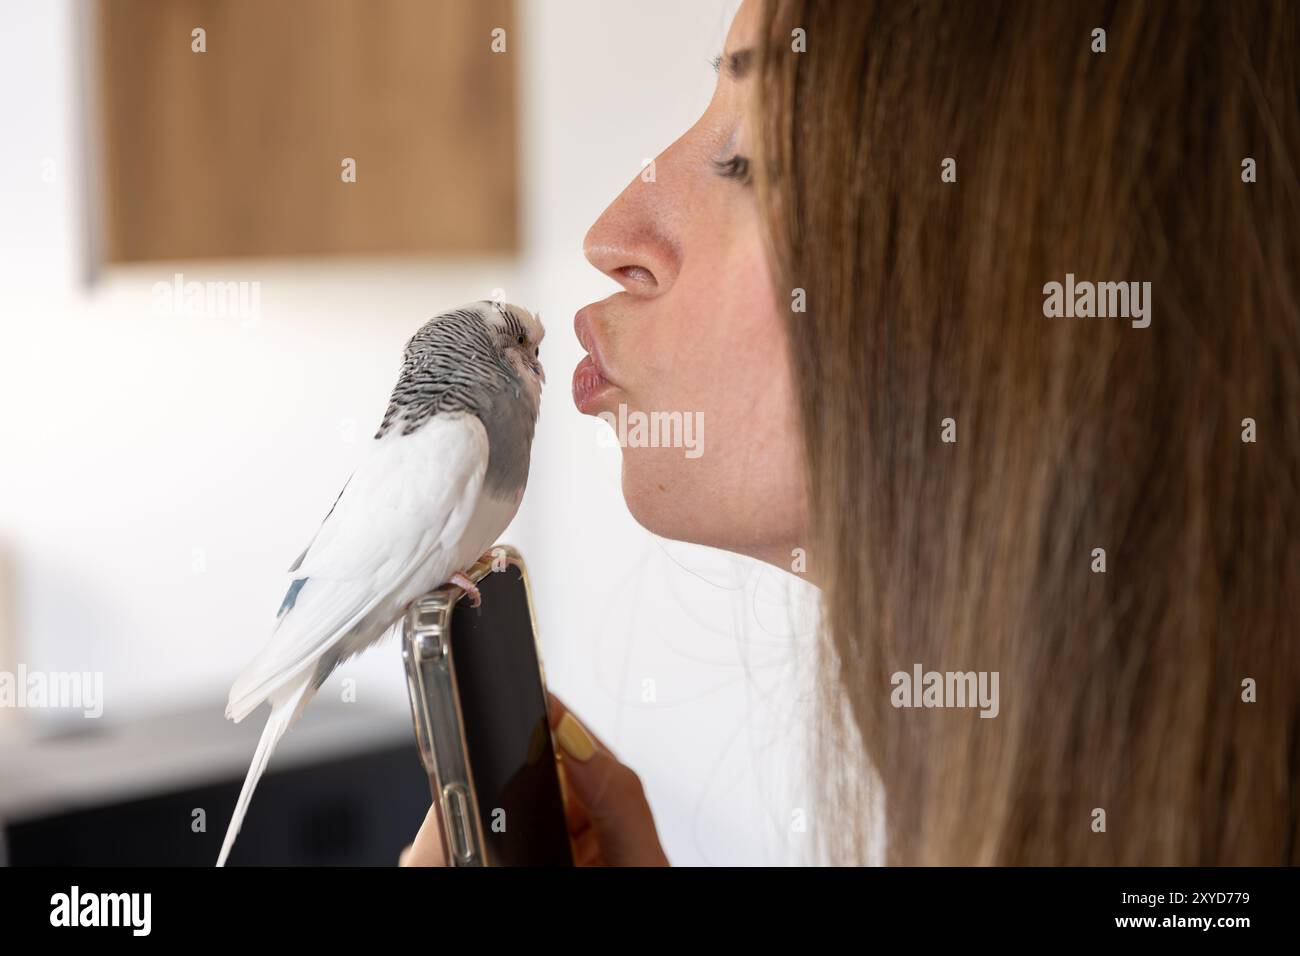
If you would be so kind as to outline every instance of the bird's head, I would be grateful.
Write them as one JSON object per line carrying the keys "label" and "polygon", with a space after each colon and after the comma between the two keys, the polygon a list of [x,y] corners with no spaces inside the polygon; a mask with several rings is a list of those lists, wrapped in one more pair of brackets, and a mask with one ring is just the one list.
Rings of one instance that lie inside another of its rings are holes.
{"label": "bird's head", "polygon": [[484,318],[507,359],[533,393],[535,398],[540,398],[541,385],[545,380],[545,374],[540,358],[540,347],[545,331],[539,316],[521,306],[489,300],[482,300]]}

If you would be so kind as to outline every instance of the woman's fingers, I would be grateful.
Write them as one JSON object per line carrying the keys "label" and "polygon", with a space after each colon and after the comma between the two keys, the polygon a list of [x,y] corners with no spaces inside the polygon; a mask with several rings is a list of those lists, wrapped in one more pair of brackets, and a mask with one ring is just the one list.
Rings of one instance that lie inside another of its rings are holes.
{"label": "woman's fingers", "polygon": [[599,851],[581,854],[614,866],[668,866],[641,782],[635,772],[618,761],[604,744],[593,734],[551,693],[548,708],[556,738],[562,750],[561,766],[570,795],[578,798],[587,819],[580,832],[573,830],[574,814],[570,815],[571,832],[580,846],[592,846]]}
{"label": "woman's fingers", "polygon": [[399,859],[399,866],[447,866],[438,825],[436,805],[431,805],[413,843],[401,852]]}
{"label": "woman's fingers", "polygon": [[[568,712],[567,706],[552,692],[547,690],[548,704],[548,715],[552,728],[555,729],[562,719],[564,714]],[[613,753],[611,749],[593,732],[586,730],[598,747],[608,752]]]}
{"label": "woman's fingers", "polygon": [[[568,822],[579,865],[668,866],[641,782],[632,770],[619,762],[606,745],[573,716],[554,694],[548,692],[548,718],[561,749],[560,770],[565,791]],[[438,823],[436,806],[431,806],[412,844],[401,852],[400,866],[447,866]]]}

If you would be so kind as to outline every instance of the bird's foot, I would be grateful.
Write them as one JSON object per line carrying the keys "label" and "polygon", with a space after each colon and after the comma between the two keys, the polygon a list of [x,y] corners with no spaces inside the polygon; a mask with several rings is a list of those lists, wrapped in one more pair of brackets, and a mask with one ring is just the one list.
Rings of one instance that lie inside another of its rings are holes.
{"label": "bird's foot", "polygon": [[465,575],[460,572],[456,572],[452,577],[450,583],[454,584],[462,588],[465,593],[470,597],[471,603],[471,607],[478,608],[481,604],[481,596],[479,591],[475,584]]}

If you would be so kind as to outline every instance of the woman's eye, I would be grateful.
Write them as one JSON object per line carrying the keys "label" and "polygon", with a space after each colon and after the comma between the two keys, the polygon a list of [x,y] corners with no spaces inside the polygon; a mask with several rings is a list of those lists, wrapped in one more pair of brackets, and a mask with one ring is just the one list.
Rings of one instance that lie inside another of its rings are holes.
{"label": "woman's eye", "polygon": [[748,158],[739,154],[735,154],[724,160],[714,159],[713,164],[717,173],[725,178],[732,179],[747,185],[750,181],[750,167]]}

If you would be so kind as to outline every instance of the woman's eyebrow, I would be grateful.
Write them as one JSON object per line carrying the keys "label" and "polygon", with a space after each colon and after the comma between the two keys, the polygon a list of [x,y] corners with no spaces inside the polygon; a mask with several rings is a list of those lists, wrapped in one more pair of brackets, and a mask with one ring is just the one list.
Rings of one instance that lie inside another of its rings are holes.
{"label": "woman's eyebrow", "polygon": [[753,48],[743,48],[725,56],[721,54],[715,57],[712,62],[715,72],[720,72],[725,61],[727,73],[735,81],[743,80],[748,73],[752,62]]}

